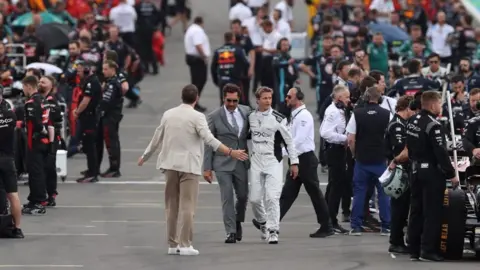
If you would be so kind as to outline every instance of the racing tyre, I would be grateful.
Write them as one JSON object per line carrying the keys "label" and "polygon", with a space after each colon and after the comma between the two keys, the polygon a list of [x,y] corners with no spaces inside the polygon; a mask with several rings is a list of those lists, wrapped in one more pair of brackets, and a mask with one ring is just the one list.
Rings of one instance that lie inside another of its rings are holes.
{"label": "racing tyre", "polygon": [[464,246],[465,230],[467,214],[465,204],[467,201],[466,194],[462,189],[458,188],[459,189],[446,189],[444,197],[444,212],[442,225],[441,229],[440,250],[444,258],[450,260],[458,260],[462,259]]}

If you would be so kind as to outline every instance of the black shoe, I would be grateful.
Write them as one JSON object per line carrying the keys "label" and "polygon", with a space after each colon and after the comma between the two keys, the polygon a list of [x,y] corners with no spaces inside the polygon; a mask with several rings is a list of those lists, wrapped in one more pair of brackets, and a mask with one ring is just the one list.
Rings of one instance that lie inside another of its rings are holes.
{"label": "black shoe", "polygon": [[46,209],[42,204],[36,203],[29,203],[23,206],[25,207],[22,210],[22,214],[27,215],[42,215],[46,214]]}
{"label": "black shoe", "polygon": [[444,258],[441,256],[437,254],[434,254],[422,253],[419,258],[421,261],[430,262],[439,262],[444,261]]}
{"label": "black shoe", "polygon": [[409,254],[410,252],[408,248],[404,245],[390,245],[389,249],[387,250],[391,253],[398,254]]}
{"label": "black shoe", "polygon": [[77,183],[95,183],[99,181],[97,176],[85,176],[83,177],[82,177],[76,180]]}
{"label": "black shoe", "polygon": [[349,231],[344,228],[338,224],[334,224],[336,225],[333,225],[333,231],[338,234],[345,234],[349,232]]}
{"label": "black shoe", "polygon": [[80,175],[84,176],[88,174],[88,169],[83,171],[82,172],[81,170]]}
{"label": "black shoe", "polygon": [[317,231],[309,235],[312,238],[325,238],[327,237],[335,234],[335,232],[332,227],[328,226],[321,226]]}
{"label": "black shoe", "polygon": [[225,240],[225,243],[229,243],[230,244],[232,243],[236,243],[236,234],[232,233],[228,233],[230,234],[227,234],[227,236]]}
{"label": "black shoe", "polygon": [[112,170],[110,169],[105,172],[99,175],[104,178],[117,178],[121,177],[121,175],[120,171],[116,170]]}
{"label": "black shoe", "polygon": [[11,238],[22,239],[24,238],[24,235],[21,229],[19,228],[14,228],[12,231]]}
{"label": "black shoe", "polygon": [[243,230],[241,224],[241,222],[237,222],[236,225],[236,239],[237,241],[241,241],[243,236]]}
{"label": "black shoe", "polygon": [[47,201],[46,207],[55,207],[56,205],[56,201],[55,197],[49,197]]}
{"label": "black shoe", "polygon": [[419,261],[420,259],[420,255],[417,253],[411,253],[410,256],[410,260],[413,261]]}

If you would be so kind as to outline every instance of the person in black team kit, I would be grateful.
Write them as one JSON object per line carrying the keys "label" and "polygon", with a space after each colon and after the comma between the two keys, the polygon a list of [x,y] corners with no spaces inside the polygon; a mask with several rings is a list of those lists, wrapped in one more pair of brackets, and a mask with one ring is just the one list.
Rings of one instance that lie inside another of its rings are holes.
{"label": "person in black team kit", "polygon": [[[409,162],[408,157],[402,160],[400,155],[404,152],[406,145],[406,128],[408,119],[415,113],[409,107],[414,98],[411,96],[403,96],[397,102],[395,115],[388,125],[385,137],[387,146],[387,155],[389,160],[392,161],[390,168],[394,168],[397,163],[402,166],[405,170],[409,171]],[[410,193],[408,189],[398,198],[391,198],[391,227],[389,252],[403,254],[408,253],[408,249],[405,244],[403,230],[408,217],[410,202]]]}
{"label": "person in black team kit", "polygon": [[392,96],[398,94],[399,96],[408,95],[413,96],[416,92],[421,91],[421,92],[429,90],[441,90],[441,86],[439,82],[430,80],[428,78],[424,78],[421,74],[422,63],[418,60],[412,59],[407,62],[407,67],[410,75],[406,76],[405,78],[401,79],[395,84],[390,92]]}
{"label": "person in black team kit", "polygon": [[[121,85],[116,75],[117,73],[118,67],[114,61],[105,61],[103,65],[103,72],[106,79],[105,86],[103,92],[103,98],[100,104],[100,108],[103,137],[109,156],[110,166],[101,176],[106,178],[115,177],[121,177],[120,168],[120,153],[121,155],[119,136],[119,124],[122,118],[123,98]],[[99,155],[99,163],[100,165],[103,155],[103,150],[100,157]]]}
{"label": "person in black team kit", "polygon": [[441,94],[436,91],[425,91],[421,97],[421,111],[409,119],[406,130],[408,155],[411,161],[412,170],[410,187],[411,195],[411,204],[408,231],[411,260],[438,261],[444,260],[439,254],[442,215],[443,211],[443,202],[447,178],[451,181],[454,186],[458,185],[459,180],[456,176],[447,151],[445,134],[441,124],[434,119],[442,113],[442,103]]}
{"label": "person in black team kit", "polygon": [[22,209],[22,214],[35,215],[42,215],[46,213],[45,205],[47,204],[46,189],[46,181],[44,168],[48,155],[49,138],[48,137],[47,126],[49,118],[49,112],[44,106],[44,99],[38,91],[38,79],[33,76],[27,76],[22,81],[24,94],[27,98],[25,105],[25,118],[27,138],[27,162],[28,180],[30,192],[28,198],[28,202]]}
{"label": "person in black team kit", "polygon": [[242,90],[242,95],[241,99],[244,100],[244,96],[242,84],[242,74],[249,64],[243,49],[236,44],[235,35],[231,32],[226,32],[224,35],[224,40],[225,44],[216,50],[213,55],[211,69],[212,78],[215,85],[219,87],[220,91],[220,101],[223,105],[223,98],[222,89],[228,82],[239,86]]}
{"label": "person in black team kit", "polygon": [[82,91],[77,109],[73,113],[74,117],[79,120],[81,130],[80,132],[84,151],[87,157],[87,170],[81,173],[84,175],[76,181],[80,183],[91,183],[98,182],[99,164],[97,157],[98,153],[96,140],[97,136],[98,124],[99,118],[98,105],[101,99],[102,91],[100,82],[88,63],[84,62],[79,62],[77,69],[77,73],[81,80],[80,84]]}
{"label": "person in black team kit", "polygon": [[57,186],[56,156],[56,152],[60,145],[61,139],[60,133],[62,126],[62,120],[61,110],[54,93],[54,88],[56,84],[56,80],[50,76],[42,76],[39,82],[39,91],[45,99],[44,107],[49,111],[49,125],[54,127],[53,135],[50,129],[49,132],[49,141],[50,145],[45,165],[46,189],[48,197],[46,206],[52,207],[56,206]]}
{"label": "person in black team kit", "polygon": [[[6,201],[4,195],[5,194],[11,206],[11,211],[13,218],[13,223],[14,227],[10,234],[10,237],[15,238],[23,238],[24,236],[20,228],[21,222],[21,205],[18,193],[16,171],[14,159],[14,148],[16,120],[16,115],[10,106],[3,98],[3,88],[0,87],[0,142],[0,169],[0,204],[2,204]],[[4,209],[0,209],[0,215],[3,215]],[[6,209],[6,204],[1,207]],[[2,235],[3,231],[0,231],[0,235]]]}

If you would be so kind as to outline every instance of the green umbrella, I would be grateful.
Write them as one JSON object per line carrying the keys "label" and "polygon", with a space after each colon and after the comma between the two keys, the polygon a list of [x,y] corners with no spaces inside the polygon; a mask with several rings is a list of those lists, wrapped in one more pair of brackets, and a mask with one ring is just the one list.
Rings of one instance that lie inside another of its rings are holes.
{"label": "green umbrella", "polygon": [[[25,27],[33,23],[33,15],[31,11],[27,13],[20,16],[12,22],[12,26],[18,26]],[[49,12],[41,12],[40,15],[42,20],[42,24],[55,23],[62,23],[63,25],[64,21],[62,19],[55,15]]]}

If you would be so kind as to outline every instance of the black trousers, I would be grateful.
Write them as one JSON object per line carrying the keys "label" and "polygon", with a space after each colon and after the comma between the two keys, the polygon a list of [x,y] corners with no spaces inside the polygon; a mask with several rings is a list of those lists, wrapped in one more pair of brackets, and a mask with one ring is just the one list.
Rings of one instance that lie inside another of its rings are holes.
{"label": "black trousers", "polygon": [[250,100],[250,86],[251,82],[250,78],[243,78],[241,82],[242,97],[240,101],[240,104],[251,107]]}
{"label": "black trousers", "polygon": [[412,254],[419,254],[421,252],[438,254],[440,245],[441,225],[442,218],[444,193],[446,188],[446,177],[440,170],[430,163],[428,168],[415,168],[411,176],[411,183],[410,188],[411,194],[409,223],[408,228],[408,241]]}
{"label": "black trousers", "polygon": [[[56,154],[52,153],[49,152],[45,161],[45,176],[46,188],[47,194],[49,198],[55,197],[58,193],[57,192],[57,180],[56,159]],[[55,153],[57,148],[58,143],[57,141],[55,147]]]}
{"label": "black trousers", "polygon": [[405,246],[404,229],[406,223],[407,223],[410,205],[410,192],[408,189],[403,195],[396,199],[391,197],[391,221],[390,230],[391,228],[390,237],[390,244],[397,246]]}
{"label": "black trousers", "polygon": [[319,180],[317,174],[318,160],[313,151],[305,153],[298,156],[299,160],[299,174],[296,179],[292,179],[289,170],[286,175],[286,180],[282,190],[282,193],[280,199],[280,221],[284,217],[298,196],[302,183],[312,202],[317,218],[317,222],[321,225],[328,225],[330,219],[327,205],[319,184]]}
{"label": "black trousers", "polygon": [[[124,33],[120,33],[120,36],[124,42],[128,45],[133,48],[136,48],[135,43],[136,45],[135,38],[135,33],[133,32],[122,32]],[[152,43],[150,41],[150,47]]]}
{"label": "black trousers", "polygon": [[331,220],[334,225],[339,224],[337,219],[340,203],[344,195],[347,191],[346,157],[346,150],[345,146],[341,145],[329,144],[326,151],[326,158],[327,164],[329,168],[328,172],[327,199],[329,210]]}
{"label": "black trousers", "polygon": [[46,193],[46,183],[45,168],[46,160],[48,155],[47,146],[38,142],[38,145],[34,145],[32,148],[27,150],[27,166],[29,190],[30,192],[28,197],[28,201],[32,203],[41,203],[47,200]]}
{"label": "black trousers", "polygon": [[97,148],[99,169],[100,169],[103,156],[103,147],[105,144],[109,157],[109,164],[110,162],[109,171],[117,171],[120,169],[121,153],[121,147],[119,139],[119,124],[122,118],[118,116],[103,116],[100,122],[99,129],[97,140]]}
{"label": "black trousers", "polygon": [[150,70],[150,64],[152,67],[154,73],[158,72],[158,68],[157,59],[153,53],[152,42],[154,32],[153,31],[145,30],[141,31],[139,28],[138,37],[140,41],[139,43],[138,41],[138,52],[144,66],[145,72],[149,72]]}
{"label": "black trousers", "polygon": [[191,84],[195,85],[199,91],[199,95],[200,95],[207,81],[208,72],[207,67],[207,65],[203,59],[197,56],[187,55],[186,56],[186,63],[189,67],[190,74],[191,80]]}
{"label": "black trousers", "polygon": [[262,73],[262,53],[260,52],[255,52],[255,61],[254,72],[255,72],[253,80],[253,86],[252,91],[254,94],[261,83]]}
{"label": "black trousers", "polygon": [[[101,133],[98,130],[97,120],[95,115],[91,115],[87,117],[80,120],[80,125],[82,137],[81,137],[83,148],[84,153],[86,154],[87,164],[87,171],[86,177],[92,177],[97,176],[99,173],[97,143],[96,141],[97,137],[97,133]],[[103,153],[103,139],[101,149]]]}

